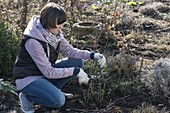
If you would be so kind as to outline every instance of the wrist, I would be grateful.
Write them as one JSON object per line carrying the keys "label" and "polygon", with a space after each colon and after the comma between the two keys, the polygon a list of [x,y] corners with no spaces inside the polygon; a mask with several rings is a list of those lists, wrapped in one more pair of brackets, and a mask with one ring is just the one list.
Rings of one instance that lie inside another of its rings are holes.
{"label": "wrist", "polygon": [[95,60],[94,56],[95,54],[95,52],[93,52],[90,54],[90,58],[93,60]]}
{"label": "wrist", "polygon": [[79,67],[75,67],[73,73],[73,75],[78,75],[79,71],[80,73],[80,68]]}

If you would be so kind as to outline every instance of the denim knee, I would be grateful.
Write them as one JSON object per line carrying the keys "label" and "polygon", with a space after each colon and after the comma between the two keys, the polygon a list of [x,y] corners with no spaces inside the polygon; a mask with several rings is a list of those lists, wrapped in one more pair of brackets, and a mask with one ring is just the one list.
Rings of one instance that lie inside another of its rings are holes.
{"label": "denim knee", "polygon": [[80,67],[81,69],[84,65],[84,60],[80,59],[79,61]]}
{"label": "denim knee", "polygon": [[53,98],[52,102],[50,102],[50,107],[55,108],[62,107],[65,103],[65,96],[63,95],[59,95],[61,96],[57,96]]}

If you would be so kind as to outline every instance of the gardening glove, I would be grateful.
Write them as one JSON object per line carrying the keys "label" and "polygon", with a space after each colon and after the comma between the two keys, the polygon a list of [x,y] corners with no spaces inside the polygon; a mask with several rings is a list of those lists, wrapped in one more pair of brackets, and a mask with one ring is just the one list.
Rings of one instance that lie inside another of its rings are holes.
{"label": "gardening glove", "polygon": [[99,53],[95,53],[94,55],[94,59],[97,60],[98,63],[101,68],[106,66],[106,59],[104,55]]}
{"label": "gardening glove", "polygon": [[77,75],[79,83],[80,84],[87,84],[88,83],[90,78],[88,76],[80,67],[80,70],[78,74]]}

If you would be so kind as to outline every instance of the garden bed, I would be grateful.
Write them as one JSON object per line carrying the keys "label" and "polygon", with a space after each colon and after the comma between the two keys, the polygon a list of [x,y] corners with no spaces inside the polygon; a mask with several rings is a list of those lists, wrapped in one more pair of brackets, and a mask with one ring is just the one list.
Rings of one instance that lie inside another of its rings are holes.
{"label": "garden bed", "polygon": [[[166,93],[162,90],[154,90],[149,87],[147,80],[142,80],[142,76],[150,75],[153,70],[153,66],[155,61],[161,58],[170,58],[170,5],[168,1],[163,0],[161,2],[145,0],[144,3],[135,2],[137,5],[132,4],[123,8],[121,5],[125,6],[125,3],[119,3],[115,11],[114,15],[107,14],[107,16],[94,15],[94,12],[84,11],[80,12],[74,9],[77,12],[74,19],[71,16],[68,22],[73,23],[79,16],[84,15],[80,19],[93,21],[100,22],[104,25],[102,29],[96,33],[91,33],[87,35],[79,37],[71,33],[73,24],[69,24],[68,28],[64,29],[65,37],[76,47],[83,49],[90,49],[104,53],[107,58],[108,67],[102,71],[98,69],[94,62],[89,61],[85,67],[85,71],[89,74],[100,76],[100,78],[93,80],[87,85],[79,85],[76,80],[73,80],[62,89],[65,92],[73,93],[75,95],[70,99],[66,99],[66,103],[63,107],[54,109],[47,108],[39,105],[35,105],[36,113],[99,113],[142,113],[148,113],[147,111],[155,113],[157,112],[161,113],[165,113],[165,111],[170,111],[170,106],[169,89]],[[9,91],[0,91],[0,113],[14,112],[21,113],[18,97]],[[80,4],[76,4],[78,5],[87,4],[91,7],[95,0],[93,0],[89,2],[84,1]],[[97,6],[95,12],[101,12],[101,6]],[[113,8],[117,5],[113,4],[107,8]],[[79,8],[75,4],[74,8]],[[65,7],[69,10],[69,7]],[[168,88],[170,87],[168,83]]]}

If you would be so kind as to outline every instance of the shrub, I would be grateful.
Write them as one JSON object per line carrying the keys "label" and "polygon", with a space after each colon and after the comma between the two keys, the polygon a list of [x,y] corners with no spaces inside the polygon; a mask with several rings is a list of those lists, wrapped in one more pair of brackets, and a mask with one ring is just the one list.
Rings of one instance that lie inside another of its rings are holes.
{"label": "shrub", "polygon": [[12,71],[13,65],[15,61],[18,45],[18,39],[15,33],[10,30],[8,26],[5,22],[0,21],[0,77],[7,78],[7,77],[11,77],[12,75]]}
{"label": "shrub", "polygon": [[135,109],[130,113],[167,113],[169,112],[165,109],[167,108],[162,108],[161,110],[157,110],[159,109],[155,106],[151,105],[147,105],[147,103],[143,102],[141,107],[137,108],[139,109]]}
{"label": "shrub", "polygon": [[163,93],[162,97],[169,97],[170,93],[170,59],[168,58],[161,58],[157,60],[156,59],[153,65],[153,68],[150,73],[141,76],[141,80],[146,86],[152,90],[152,95],[154,95],[158,94]]}

